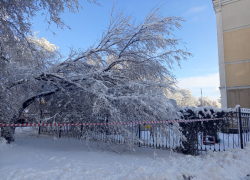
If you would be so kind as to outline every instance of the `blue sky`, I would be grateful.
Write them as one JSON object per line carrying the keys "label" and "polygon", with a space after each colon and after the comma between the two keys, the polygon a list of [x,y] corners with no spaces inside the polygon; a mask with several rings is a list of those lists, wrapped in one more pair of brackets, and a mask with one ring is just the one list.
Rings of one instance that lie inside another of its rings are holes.
{"label": "blue sky", "polygon": [[[217,37],[216,22],[216,17],[213,9],[212,0],[140,0],[116,0],[116,8],[122,10],[127,14],[131,14],[137,21],[141,21],[149,12],[154,6],[164,5],[161,10],[161,13],[165,16],[181,16],[186,20],[182,25],[181,31],[177,30],[175,32],[176,36],[186,43],[186,48],[195,56],[188,58],[188,61],[183,61],[180,69],[176,64],[173,72],[179,81],[178,86],[182,88],[190,89],[196,97],[200,96],[200,89],[203,88],[203,96],[208,96],[214,99],[219,99],[220,95],[218,87],[219,85]],[[57,45],[60,48],[63,55],[67,56],[70,47],[86,49],[90,46],[94,44],[108,25],[110,12],[114,1],[112,0],[99,0],[100,6],[87,2],[87,0],[79,0],[84,9],[75,14],[65,12],[62,17],[71,28],[71,30],[66,28],[62,30],[53,25],[50,27],[56,34],[55,36],[47,29],[48,25],[44,21],[44,17],[39,12],[33,22],[33,31],[40,31],[37,35],[40,37],[44,37],[52,43]]]}

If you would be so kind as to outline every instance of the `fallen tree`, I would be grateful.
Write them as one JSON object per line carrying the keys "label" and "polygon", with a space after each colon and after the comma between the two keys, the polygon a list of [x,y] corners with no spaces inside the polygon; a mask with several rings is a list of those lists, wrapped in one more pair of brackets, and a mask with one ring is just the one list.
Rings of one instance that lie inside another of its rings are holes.
{"label": "fallen tree", "polygon": [[[126,15],[122,12],[117,12],[113,9],[111,13],[109,26],[96,45],[91,46],[85,51],[72,51],[67,60],[52,65],[41,73],[30,73],[28,78],[24,77],[12,83],[6,83],[5,92],[7,92],[12,96],[15,88],[17,93],[26,93],[27,95],[19,100],[19,104],[15,107],[11,118],[5,119],[11,123],[15,123],[20,117],[25,109],[31,106],[37,106],[36,102],[38,98],[43,97],[46,101],[45,108],[49,109],[50,114],[50,118],[46,119],[42,119],[37,112],[36,122],[48,122],[48,121],[60,123],[71,122],[77,123],[82,122],[96,121],[93,117],[99,114],[108,117],[108,122],[141,121],[159,121],[179,118],[178,111],[164,95],[166,89],[173,91],[176,81],[174,76],[171,71],[175,62],[180,65],[181,60],[186,59],[191,54],[182,47],[181,41],[173,36],[173,30],[181,28],[180,22],[183,21],[181,17],[164,17],[159,14],[159,7],[150,12],[142,23],[136,23],[131,17]],[[132,134],[126,130],[123,126],[117,125],[116,129],[126,138],[127,147],[132,147]],[[181,135],[178,124],[176,124],[170,127],[178,134]]]}

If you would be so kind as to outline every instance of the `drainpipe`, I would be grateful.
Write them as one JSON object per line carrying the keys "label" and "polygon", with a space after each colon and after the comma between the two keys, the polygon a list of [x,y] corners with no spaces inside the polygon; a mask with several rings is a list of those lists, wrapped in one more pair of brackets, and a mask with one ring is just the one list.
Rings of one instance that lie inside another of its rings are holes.
{"label": "drainpipe", "polygon": [[223,30],[222,14],[222,9],[221,0],[219,0],[220,13],[221,25],[222,42],[222,61],[224,68],[223,67],[224,81],[225,94],[226,98],[225,101],[226,103],[226,109],[227,107],[227,91],[226,80],[225,63],[224,47],[224,43]]}

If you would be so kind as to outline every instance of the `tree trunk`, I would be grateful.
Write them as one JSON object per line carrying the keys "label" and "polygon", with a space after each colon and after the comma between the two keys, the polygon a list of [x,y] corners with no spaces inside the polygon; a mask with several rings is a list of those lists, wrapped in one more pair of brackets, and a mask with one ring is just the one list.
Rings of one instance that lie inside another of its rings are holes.
{"label": "tree trunk", "polygon": [[1,127],[1,137],[5,138],[9,144],[10,143],[14,141],[14,139],[15,127]]}

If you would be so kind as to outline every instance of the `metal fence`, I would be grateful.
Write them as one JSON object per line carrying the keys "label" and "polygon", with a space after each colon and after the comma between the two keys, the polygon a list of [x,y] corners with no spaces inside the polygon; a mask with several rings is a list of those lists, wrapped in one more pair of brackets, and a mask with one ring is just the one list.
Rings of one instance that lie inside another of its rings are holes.
{"label": "metal fence", "polygon": [[[138,124],[135,123],[127,124],[120,123],[119,126],[115,126],[111,124],[107,124],[107,119],[98,118],[106,125],[90,126],[79,125],[73,126],[66,125],[44,126],[35,126],[40,134],[52,135],[58,138],[68,138],[72,137],[81,139],[96,140],[106,142],[111,142],[117,144],[125,144],[128,140],[125,134],[130,132],[130,141],[134,146],[145,147],[149,147],[159,149],[172,149],[187,154],[200,154],[207,150],[220,151],[224,151],[230,148],[241,148],[243,149],[247,141],[250,141],[250,109],[242,108],[239,107],[235,112],[230,113],[224,118],[220,120],[212,120],[210,119],[181,122],[179,124],[182,128],[182,133],[187,138],[186,142],[181,140],[181,135],[176,133],[173,129],[174,124],[170,123],[144,123],[142,122]],[[121,128],[118,127],[122,126],[127,133],[121,132]]]}
{"label": "metal fence", "polygon": [[[173,131],[169,125],[168,126],[161,124],[140,124],[136,125],[132,124],[130,125],[122,125],[127,131],[130,135],[131,141],[134,146],[143,147],[150,147],[160,149],[172,149],[178,147],[180,143],[180,136],[176,136],[176,135]],[[68,138],[72,137],[81,139],[96,140],[101,140],[105,142],[109,141],[118,144],[125,144],[127,140],[124,134],[120,132],[120,129],[113,126],[114,125],[101,126],[98,128],[93,128],[86,126],[68,126],[64,126],[46,127],[40,127],[40,133],[41,134],[45,134],[52,135],[58,138]],[[163,128],[167,132],[161,133]],[[39,127],[35,127],[38,129]]]}
{"label": "metal fence", "polygon": [[235,113],[229,113],[225,120],[219,121],[214,121],[209,124],[205,124],[208,122],[198,123],[194,123],[192,128],[189,128],[190,132],[186,134],[188,141],[183,143],[185,148],[181,151],[188,154],[200,154],[205,151],[209,150],[216,151],[224,151],[229,148],[233,149],[235,148],[239,148],[243,149],[246,144],[246,142],[250,141],[250,109],[242,108],[238,107]]}
{"label": "metal fence", "polygon": [[[172,129],[173,124],[169,123],[168,125],[159,123],[157,124],[131,124],[123,125],[127,131],[132,134],[132,142],[134,146],[142,147],[149,147],[159,149],[170,149],[187,154],[200,154],[207,150],[220,151],[224,151],[230,148],[241,148],[243,149],[247,141],[250,141],[250,109],[241,108],[239,107],[236,112],[231,113],[225,118],[221,120],[211,120],[209,119],[200,121],[188,122],[179,122],[180,126],[183,128],[182,133],[186,136],[187,140],[182,142],[181,136],[176,134]],[[50,134],[59,137],[73,137],[94,140],[100,140],[106,142],[110,142],[118,144],[125,144],[126,139],[119,129],[112,125],[98,126],[98,128],[94,128],[89,126],[65,126],[49,127],[40,127],[40,133]]]}

